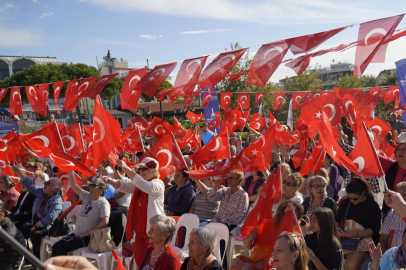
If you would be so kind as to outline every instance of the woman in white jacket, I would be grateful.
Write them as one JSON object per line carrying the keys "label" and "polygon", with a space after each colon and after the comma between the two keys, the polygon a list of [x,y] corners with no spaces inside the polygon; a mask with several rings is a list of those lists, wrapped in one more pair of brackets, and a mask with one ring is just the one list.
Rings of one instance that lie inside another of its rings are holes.
{"label": "woman in white jacket", "polygon": [[165,215],[164,210],[164,193],[165,187],[163,181],[159,179],[159,164],[157,160],[148,157],[143,159],[141,163],[136,164],[136,169],[134,170],[127,166],[126,163],[121,160],[117,160],[117,165],[122,168],[127,175],[131,180],[131,182],[126,182],[119,180],[114,180],[108,177],[103,177],[104,181],[112,186],[119,191],[125,193],[133,193],[133,195],[128,213],[126,231],[126,235],[128,239],[132,239],[135,232],[136,236],[134,247],[134,257],[138,267],[142,262],[143,258],[143,254],[149,244],[149,239],[146,232],[149,230],[149,219],[156,215]]}

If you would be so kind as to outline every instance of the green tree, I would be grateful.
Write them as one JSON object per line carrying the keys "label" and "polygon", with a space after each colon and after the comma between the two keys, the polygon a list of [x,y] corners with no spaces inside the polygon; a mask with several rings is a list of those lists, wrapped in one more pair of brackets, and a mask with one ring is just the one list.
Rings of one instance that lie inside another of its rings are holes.
{"label": "green tree", "polygon": [[346,88],[361,88],[363,87],[362,82],[358,78],[351,76],[347,74],[343,77],[341,77],[336,85],[337,87]]}
{"label": "green tree", "polygon": [[364,75],[359,79],[363,87],[374,87],[378,85],[378,81],[376,77],[372,75]]}
{"label": "green tree", "polygon": [[[219,99],[220,101],[220,92],[248,92],[252,93],[259,92],[264,92],[267,94],[260,100],[263,105],[263,111],[266,111],[272,107],[272,96],[271,94],[279,89],[270,82],[268,82],[265,86],[261,88],[257,86],[253,85],[247,85],[246,81],[248,74],[246,73],[238,79],[232,82],[227,79],[223,79],[216,87]],[[229,74],[234,74],[240,72],[244,70],[248,70],[252,61],[253,57],[247,51],[244,55],[231,70]],[[258,113],[258,107],[255,107],[255,99],[253,94],[250,100],[251,113]],[[230,108],[235,108],[237,105],[237,95],[233,95],[230,104]],[[230,49],[233,50],[242,49],[238,42],[230,45]],[[224,50],[227,51],[227,48]]]}
{"label": "green tree", "polygon": [[100,94],[101,98],[109,101],[109,110],[111,110],[111,100],[120,93],[121,89],[122,89],[123,81],[120,79],[116,77],[111,80],[102,91]]}
{"label": "green tree", "polygon": [[283,91],[291,92],[296,91],[312,91],[324,89],[326,85],[320,78],[320,71],[318,70],[310,70],[308,69],[303,72],[301,76],[298,76],[291,78],[286,77],[283,82]]}
{"label": "green tree", "polygon": [[398,83],[397,72],[395,71],[392,75],[390,74],[385,75],[380,85],[384,86],[397,85],[398,85]]}

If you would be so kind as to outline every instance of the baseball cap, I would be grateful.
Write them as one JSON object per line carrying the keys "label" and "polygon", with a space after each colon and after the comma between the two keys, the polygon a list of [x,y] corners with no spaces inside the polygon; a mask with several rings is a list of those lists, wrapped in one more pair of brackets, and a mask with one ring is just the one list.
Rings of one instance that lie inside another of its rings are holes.
{"label": "baseball cap", "polygon": [[158,170],[159,168],[159,162],[155,159],[150,157],[146,157],[139,163],[135,164],[135,167],[139,168],[140,167],[146,167],[146,168]]}

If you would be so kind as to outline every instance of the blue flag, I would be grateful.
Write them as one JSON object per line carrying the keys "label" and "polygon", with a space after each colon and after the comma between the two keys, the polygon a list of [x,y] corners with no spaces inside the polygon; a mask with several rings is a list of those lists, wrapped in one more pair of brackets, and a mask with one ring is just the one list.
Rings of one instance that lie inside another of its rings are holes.
{"label": "blue flag", "polygon": [[[206,123],[208,123],[210,122],[216,117],[215,112],[221,111],[220,110],[217,94],[214,94],[212,98],[208,104],[204,109]],[[212,89],[211,90],[206,88],[202,90],[201,95],[203,100],[204,91],[205,92],[212,92],[216,93],[216,91],[215,87]],[[220,129],[217,129],[213,131],[215,132],[213,133],[218,134],[219,130]]]}
{"label": "blue flag", "polygon": [[[403,59],[396,62],[396,66],[398,81],[399,89],[399,93],[401,100],[401,105],[404,105],[406,102],[406,59]],[[404,113],[403,116],[403,123],[406,123],[406,116]]]}

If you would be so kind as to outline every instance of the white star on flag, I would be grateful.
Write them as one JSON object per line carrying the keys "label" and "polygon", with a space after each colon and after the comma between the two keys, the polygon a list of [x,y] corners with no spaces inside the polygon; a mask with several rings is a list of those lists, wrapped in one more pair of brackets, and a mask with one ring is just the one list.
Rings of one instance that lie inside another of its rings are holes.
{"label": "white star on flag", "polygon": [[222,68],[219,69],[220,73],[225,73],[225,70]]}
{"label": "white star on flag", "polygon": [[333,155],[336,156],[336,152],[333,147],[332,145],[332,147]]}
{"label": "white star on flag", "polygon": [[256,216],[258,221],[259,221],[259,220],[261,216],[260,212],[258,211],[256,215],[254,216]]}
{"label": "white star on flag", "polygon": [[259,151],[255,149],[252,151],[253,156],[254,154],[256,157]]}
{"label": "white star on flag", "polygon": [[321,118],[321,112],[320,111],[316,113],[316,118]]}
{"label": "white star on flag", "polygon": [[271,70],[273,66],[273,65],[270,61],[267,65]]}

